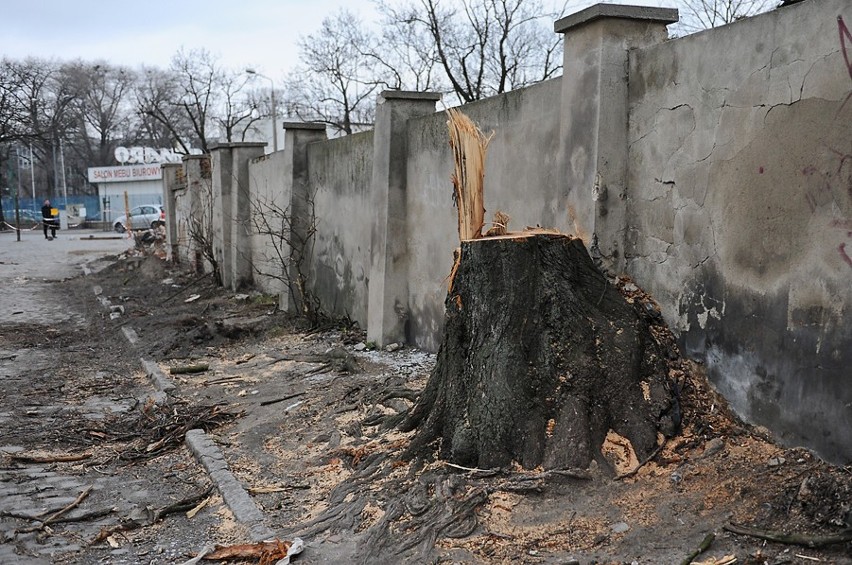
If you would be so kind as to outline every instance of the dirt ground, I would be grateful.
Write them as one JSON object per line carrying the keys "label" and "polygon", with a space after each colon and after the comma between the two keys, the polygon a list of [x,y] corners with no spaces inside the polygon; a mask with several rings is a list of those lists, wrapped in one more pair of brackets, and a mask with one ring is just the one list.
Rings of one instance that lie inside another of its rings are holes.
{"label": "dirt ground", "polygon": [[[201,427],[214,437],[231,468],[281,539],[303,538],[307,547],[294,563],[567,563],[631,564],[682,563],[712,533],[716,538],[693,562],[765,564],[800,563],[852,563],[852,543],[826,543],[849,533],[852,508],[852,467],[831,466],[804,449],[787,449],[774,443],[768,431],[741,424],[706,383],[701,366],[683,362],[669,375],[681,385],[683,430],[639,468],[615,437],[606,449],[613,468],[601,466],[559,474],[511,469],[484,470],[456,468],[433,458],[405,461],[400,457],[411,436],[382,425],[388,417],[407,409],[427,381],[435,355],[407,348],[392,352],[364,350],[364,332],[341,323],[310,330],[277,310],[273,297],[222,290],[210,280],[169,265],[149,249],[104,261],[94,274],[50,282],[43,291],[61,298],[77,321],[46,330],[43,325],[20,323],[0,327],[3,364],[0,446],[15,446],[0,455],[2,470],[10,474],[23,466],[23,455],[88,455],[79,461],[46,463],[42,467],[99,486],[78,507],[82,520],[49,525],[24,544],[21,530],[38,522],[5,513],[1,541],[20,548],[23,563],[34,545],[61,538],[73,545],[49,556],[55,563],[181,563],[207,544],[245,543],[247,534],[215,492],[197,514],[171,513],[152,524],[144,519],[123,530],[135,509],[159,509],[207,490],[210,481],[181,440],[187,428]],[[179,390],[165,411],[145,399],[151,391],[139,358],[155,360],[165,372],[190,365],[208,365],[204,372],[171,375]],[[730,532],[738,526],[806,537],[798,543],[782,543]],[[122,309],[111,318],[92,289]],[[121,328],[132,328],[139,338],[134,347]],[[111,511],[91,519],[84,512],[104,508]]]}

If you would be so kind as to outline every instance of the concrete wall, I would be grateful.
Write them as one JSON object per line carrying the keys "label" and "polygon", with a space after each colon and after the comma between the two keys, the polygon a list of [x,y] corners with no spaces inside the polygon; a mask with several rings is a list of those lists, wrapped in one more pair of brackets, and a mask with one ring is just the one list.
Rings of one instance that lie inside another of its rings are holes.
{"label": "concrete wall", "polygon": [[317,230],[313,245],[310,275],[314,291],[328,313],[347,316],[365,325],[367,314],[368,284],[370,263],[372,215],[371,193],[373,154],[373,131],[308,145],[309,184],[313,194]]}
{"label": "concrete wall", "polygon": [[[561,86],[561,80],[557,79],[464,106],[463,110],[485,133],[494,132],[486,158],[485,193],[486,221],[491,221],[494,211],[501,210],[511,216],[509,228],[516,230],[538,225],[570,231],[571,225],[564,197],[556,182]],[[453,251],[458,247],[457,212],[453,205],[451,177],[453,166],[452,152],[448,145],[447,113],[440,112],[411,120],[408,131],[408,176],[406,237],[409,256],[408,273],[411,320],[408,341],[426,349],[436,350],[439,344],[444,315],[444,300],[447,290],[446,281],[453,263]]]}
{"label": "concrete wall", "polygon": [[[809,0],[725,27],[675,40],[666,40],[665,25],[677,18],[674,10],[601,4],[561,19],[554,28],[565,35],[564,77],[462,107],[484,131],[495,130],[487,155],[485,202],[488,220],[498,208],[511,216],[510,229],[541,225],[579,234],[602,265],[614,272],[626,272],[654,295],[688,355],[708,364],[712,380],[747,420],[765,425],[789,443],[809,446],[836,463],[852,461],[852,322],[852,127],[852,74],[840,50],[838,15],[852,23],[852,7],[847,0]],[[252,197],[268,197],[292,213],[303,232],[315,218],[318,230],[307,260],[313,288],[328,311],[348,315],[367,329],[368,338],[383,344],[399,340],[434,351],[440,343],[447,279],[458,243],[450,177],[453,169],[444,112],[436,112],[437,94],[386,91],[379,96],[374,131],[329,141],[321,124],[285,124],[285,149],[247,164]],[[283,268],[256,232],[243,239],[225,219],[234,213],[218,209],[218,244],[225,252],[231,239],[249,251],[253,265]],[[247,146],[229,159],[214,156],[214,192],[224,208],[229,182],[255,148]],[[226,260],[225,282],[240,280],[241,261]],[[256,277],[254,282],[271,293],[281,288],[272,278]],[[199,169],[184,161],[189,194]],[[292,261],[297,249],[281,252]],[[297,307],[285,296],[282,306]]]}
{"label": "concrete wall", "polygon": [[769,427],[789,443],[808,445],[840,462],[852,460],[852,249],[852,79],[841,52],[837,17],[852,23],[852,5],[846,0],[808,1],[713,30],[630,53],[629,185],[627,270],[659,300],[666,318],[680,335],[688,355],[707,361],[712,379],[742,417]]}
{"label": "concrete wall", "polygon": [[281,151],[256,158],[249,163],[250,206],[252,222],[250,241],[252,252],[252,267],[255,287],[260,291],[274,295],[278,295],[287,292],[285,281],[287,274],[284,270],[284,265],[289,253],[289,248],[281,239],[270,236],[268,232],[279,233],[284,229],[282,213],[289,208],[292,192],[292,162],[286,159]]}

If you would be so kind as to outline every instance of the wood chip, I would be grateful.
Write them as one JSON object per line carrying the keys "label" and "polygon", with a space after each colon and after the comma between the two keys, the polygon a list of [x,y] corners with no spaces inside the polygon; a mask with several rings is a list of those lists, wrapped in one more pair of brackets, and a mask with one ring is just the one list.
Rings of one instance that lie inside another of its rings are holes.
{"label": "wood chip", "polygon": [[200,503],[190,510],[186,512],[186,516],[190,519],[194,517],[197,513],[207,505],[211,499],[211,497],[208,497],[203,500]]}

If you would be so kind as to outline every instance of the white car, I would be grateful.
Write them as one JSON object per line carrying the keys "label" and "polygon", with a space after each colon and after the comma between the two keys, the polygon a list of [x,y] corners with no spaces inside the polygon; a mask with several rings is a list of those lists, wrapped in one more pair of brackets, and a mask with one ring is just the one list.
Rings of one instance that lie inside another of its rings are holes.
{"label": "white car", "polygon": [[[150,228],[154,229],[161,225],[165,225],[165,213],[163,207],[157,204],[151,204],[133,207],[130,211],[130,226],[134,229],[146,229]],[[116,232],[123,233],[127,230],[128,224],[127,215],[122,215],[115,220],[113,226]]]}

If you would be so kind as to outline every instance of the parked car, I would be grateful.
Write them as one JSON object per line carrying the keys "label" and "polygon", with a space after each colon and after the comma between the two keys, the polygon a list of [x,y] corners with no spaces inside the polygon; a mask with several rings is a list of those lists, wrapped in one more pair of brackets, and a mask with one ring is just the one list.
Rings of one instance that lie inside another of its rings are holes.
{"label": "parked car", "polygon": [[[141,229],[156,228],[161,225],[165,225],[165,213],[162,205],[152,204],[133,207],[130,211],[130,224],[133,229]],[[113,226],[116,232],[123,233],[127,230],[127,215],[122,215],[115,220]]]}

